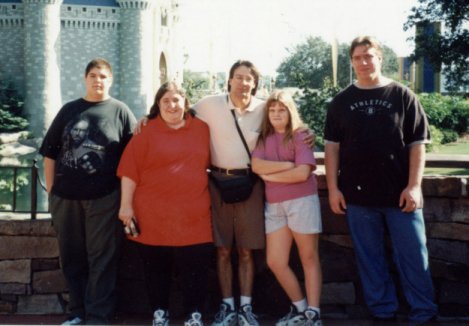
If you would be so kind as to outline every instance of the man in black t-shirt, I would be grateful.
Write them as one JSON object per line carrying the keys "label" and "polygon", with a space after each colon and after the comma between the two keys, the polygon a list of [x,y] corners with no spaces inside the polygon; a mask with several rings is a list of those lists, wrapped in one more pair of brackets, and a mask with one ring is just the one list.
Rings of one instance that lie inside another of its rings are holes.
{"label": "man in black t-shirt", "polygon": [[326,174],[331,210],[337,214],[346,214],[356,254],[358,268],[366,302],[375,319],[386,321],[395,319],[398,306],[395,288],[385,256],[384,241],[384,229],[388,229],[392,243],[394,257],[407,301],[410,307],[409,321],[419,324],[434,318],[437,312],[429,268],[425,231],[422,209],[423,203],[421,184],[425,160],[425,145],[430,139],[427,120],[424,111],[415,94],[403,86],[381,75],[382,51],[375,39],[368,37],[358,37],[352,43],[350,54],[357,81],[338,94],[331,103],[327,114],[325,130],[325,154]]}
{"label": "man in black t-shirt", "polygon": [[65,104],[55,118],[45,136],[40,152],[45,158],[44,164],[47,190],[49,194],[49,208],[51,212],[53,224],[57,234],[62,268],[70,292],[68,307],[70,315],[64,325],[84,324],[107,324],[113,314],[115,303],[115,287],[117,276],[117,259],[122,237],[122,228],[117,217],[119,206],[119,181],[116,175],[116,169],[121,155],[131,136],[136,120],[127,105],[109,96],[109,90],[112,84],[112,70],[110,64],[102,58],[91,60],[86,69],[85,74],[86,96]]}

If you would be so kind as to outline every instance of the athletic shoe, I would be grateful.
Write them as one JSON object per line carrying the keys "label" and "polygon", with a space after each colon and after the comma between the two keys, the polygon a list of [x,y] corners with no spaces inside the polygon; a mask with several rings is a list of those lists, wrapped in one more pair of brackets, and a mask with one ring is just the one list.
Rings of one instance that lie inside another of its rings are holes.
{"label": "athletic shoe", "polygon": [[85,324],[83,319],[79,317],[75,317],[71,316],[60,325],[83,325]]}
{"label": "athletic shoe", "polygon": [[218,312],[215,316],[215,319],[211,326],[235,326],[237,323],[237,315],[235,310],[232,310],[230,306],[226,303],[222,302],[220,306],[220,310]]}
{"label": "athletic shoe", "polygon": [[310,308],[308,308],[303,312],[304,318],[305,316],[304,326],[322,326],[322,321],[321,323],[320,317],[318,312]]}
{"label": "athletic shoe", "polygon": [[257,320],[257,316],[252,312],[252,307],[249,303],[240,307],[238,313],[238,326],[259,326],[259,324]]}
{"label": "athletic shoe", "polygon": [[157,309],[154,313],[153,326],[168,326],[169,324],[169,315],[168,311],[160,309]]}
{"label": "athletic shoe", "polygon": [[191,314],[189,319],[184,322],[184,326],[203,326],[202,317],[201,313],[197,312],[195,312]]}
{"label": "athletic shoe", "polygon": [[297,306],[292,305],[291,304],[289,313],[280,319],[276,324],[276,326],[300,326],[304,325],[305,321],[305,316],[301,313],[299,313],[296,307]]}

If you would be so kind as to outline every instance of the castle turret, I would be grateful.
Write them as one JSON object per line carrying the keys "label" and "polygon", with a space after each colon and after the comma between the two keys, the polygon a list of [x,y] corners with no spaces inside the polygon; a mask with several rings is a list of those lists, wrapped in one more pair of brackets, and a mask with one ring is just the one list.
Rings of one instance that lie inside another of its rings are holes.
{"label": "castle turret", "polygon": [[61,97],[59,61],[58,53],[60,53],[60,7],[63,0],[22,0],[24,7],[24,51],[25,91],[25,107],[29,116],[30,128],[35,136],[42,136],[54,118],[61,105]]}
{"label": "castle turret", "polygon": [[138,118],[144,115],[147,111],[152,102],[154,90],[152,89],[154,73],[153,71],[153,37],[154,29],[152,11],[153,0],[117,0],[121,8],[121,17],[120,64],[122,73],[120,83],[120,99],[129,105],[129,106]]}

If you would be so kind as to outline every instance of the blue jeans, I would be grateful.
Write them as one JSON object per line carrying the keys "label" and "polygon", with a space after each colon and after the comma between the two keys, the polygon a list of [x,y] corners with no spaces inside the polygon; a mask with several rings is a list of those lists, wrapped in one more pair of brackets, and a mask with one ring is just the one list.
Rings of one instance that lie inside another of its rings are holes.
{"label": "blue jeans", "polygon": [[363,287],[364,295],[367,305],[373,315],[382,318],[391,317],[395,314],[398,307],[398,302],[394,283],[390,274],[384,248],[385,238],[385,226],[387,226],[392,243],[394,261],[398,270],[405,297],[411,309],[408,317],[411,322],[421,323],[433,317],[437,312],[437,307],[434,302],[434,295],[432,281],[429,269],[424,220],[421,208],[411,213],[404,213],[399,208],[387,207],[367,207],[347,204],[347,219],[353,241],[359,273]]}

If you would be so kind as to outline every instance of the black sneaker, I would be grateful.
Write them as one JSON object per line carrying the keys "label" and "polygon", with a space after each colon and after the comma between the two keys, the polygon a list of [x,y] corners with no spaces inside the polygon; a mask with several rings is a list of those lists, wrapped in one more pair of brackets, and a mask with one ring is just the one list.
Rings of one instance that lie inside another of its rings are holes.
{"label": "black sneaker", "polygon": [[213,321],[212,326],[235,326],[237,323],[237,314],[235,310],[232,310],[230,306],[226,303],[222,302],[220,306],[220,310],[218,312],[215,316],[215,320]]}
{"label": "black sneaker", "polygon": [[153,319],[153,326],[168,326],[169,324],[169,315],[168,311],[162,309],[158,309],[154,312]]}
{"label": "black sneaker", "polygon": [[249,303],[240,307],[238,313],[238,326],[259,326],[259,324],[257,320],[257,316],[252,312],[252,307]]}
{"label": "black sneaker", "polygon": [[304,325],[305,320],[305,316],[301,313],[299,313],[296,307],[297,306],[292,305],[291,304],[289,313],[280,319],[276,324],[276,326],[287,326]]}
{"label": "black sneaker", "polygon": [[318,312],[310,308],[307,308],[303,313],[304,317],[305,315],[305,320],[304,325],[307,326],[322,326],[322,322],[321,320]]}

